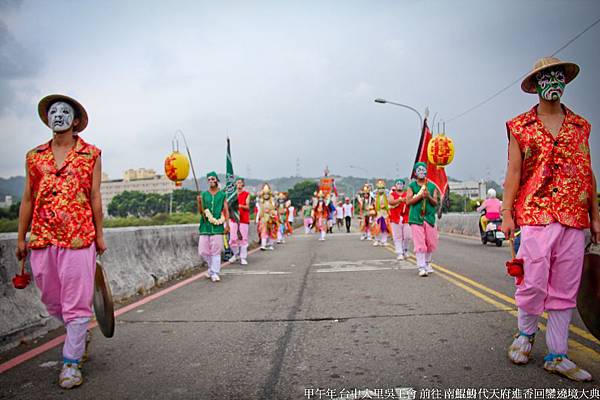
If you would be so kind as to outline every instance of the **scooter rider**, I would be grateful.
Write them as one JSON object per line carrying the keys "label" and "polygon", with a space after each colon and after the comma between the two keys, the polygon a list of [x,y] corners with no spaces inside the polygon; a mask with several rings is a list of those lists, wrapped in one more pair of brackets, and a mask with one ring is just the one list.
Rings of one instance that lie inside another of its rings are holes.
{"label": "scooter rider", "polygon": [[485,215],[481,217],[480,221],[483,233],[486,231],[486,227],[489,221],[500,220],[501,216],[501,209],[502,203],[496,196],[496,191],[491,187],[487,192],[487,197],[483,204],[477,208],[477,212],[481,212],[485,210]]}

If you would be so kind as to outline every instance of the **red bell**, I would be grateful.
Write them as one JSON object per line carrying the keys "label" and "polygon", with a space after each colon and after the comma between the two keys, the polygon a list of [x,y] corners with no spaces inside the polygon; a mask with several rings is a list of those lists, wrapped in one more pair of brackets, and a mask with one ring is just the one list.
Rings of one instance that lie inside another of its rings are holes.
{"label": "red bell", "polygon": [[524,259],[517,259],[515,258],[506,262],[507,274],[516,278],[516,284],[519,285],[523,282],[524,274],[524,269],[523,267],[524,263]]}
{"label": "red bell", "polygon": [[25,271],[25,259],[24,257],[21,261],[21,273],[15,275],[12,280],[13,286],[17,289],[23,289],[27,287],[31,280],[31,275],[26,272]]}

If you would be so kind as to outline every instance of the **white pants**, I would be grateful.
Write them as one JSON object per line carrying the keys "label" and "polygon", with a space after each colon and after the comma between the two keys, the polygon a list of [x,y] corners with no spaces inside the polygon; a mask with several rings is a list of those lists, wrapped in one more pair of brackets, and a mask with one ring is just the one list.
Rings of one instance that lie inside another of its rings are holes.
{"label": "white pants", "polygon": [[409,224],[401,224],[391,223],[393,239],[395,248],[396,255],[407,255],[411,236],[411,230]]}

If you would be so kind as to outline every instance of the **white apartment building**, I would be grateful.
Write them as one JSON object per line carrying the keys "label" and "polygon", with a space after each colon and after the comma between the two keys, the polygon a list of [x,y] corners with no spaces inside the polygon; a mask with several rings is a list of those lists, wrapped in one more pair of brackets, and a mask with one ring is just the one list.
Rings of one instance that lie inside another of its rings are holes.
{"label": "white apartment building", "polygon": [[4,200],[2,201],[0,201],[0,208],[10,208],[13,203],[13,197],[9,195],[6,195]]}
{"label": "white apartment building", "polygon": [[450,190],[450,192],[458,194],[462,196],[467,196],[471,199],[485,199],[487,192],[487,186],[484,180],[479,181],[474,181],[452,182],[448,182]]}
{"label": "white apartment building", "polygon": [[125,191],[138,191],[144,193],[170,194],[175,188],[175,183],[164,176],[157,175],[155,171],[150,169],[140,169],[138,170],[127,170],[124,174],[124,179],[110,180],[103,180],[101,184],[101,193],[102,197],[103,215],[108,216],[107,209],[113,197]]}

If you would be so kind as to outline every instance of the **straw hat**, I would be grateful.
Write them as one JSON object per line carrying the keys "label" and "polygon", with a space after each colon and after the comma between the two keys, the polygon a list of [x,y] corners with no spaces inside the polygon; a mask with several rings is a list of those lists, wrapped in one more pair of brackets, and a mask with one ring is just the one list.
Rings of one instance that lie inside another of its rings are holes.
{"label": "straw hat", "polygon": [[578,74],[580,69],[578,65],[570,62],[564,62],[557,58],[553,57],[546,57],[538,59],[534,65],[532,70],[524,79],[521,84],[521,89],[528,93],[536,93],[536,74],[541,71],[550,68],[560,66],[564,69],[565,77],[565,81],[567,84],[573,80]]}
{"label": "straw hat", "polygon": [[41,99],[38,105],[38,113],[44,124],[51,128],[48,124],[48,110],[53,103],[60,101],[70,104],[75,109],[75,118],[79,120],[79,124],[73,128],[74,132],[82,132],[87,127],[88,121],[88,116],[86,110],[79,102],[72,98],[61,94],[52,94]]}

